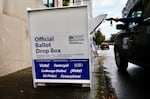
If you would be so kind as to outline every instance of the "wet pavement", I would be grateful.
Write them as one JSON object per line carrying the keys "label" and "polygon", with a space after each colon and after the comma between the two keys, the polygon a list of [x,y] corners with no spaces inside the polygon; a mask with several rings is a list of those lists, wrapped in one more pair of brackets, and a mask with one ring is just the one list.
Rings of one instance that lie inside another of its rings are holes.
{"label": "wet pavement", "polygon": [[[82,87],[80,85],[70,84],[50,84],[46,86],[36,87],[38,88],[33,88],[32,79],[32,69],[31,67],[2,77],[0,77],[0,99],[96,99],[98,84],[98,79],[96,73],[98,66],[99,66],[96,58],[93,60],[95,61],[93,70],[92,71],[91,89]],[[111,46],[109,50],[99,50],[100,55],[105,57],[105,61],[104,59],[103,63],[106,72],[107,70],[107,75],[111,78],[112,86],[115,90],[118,99],[150,99],[149,93],[150,85],[150,70],[141,68],[133,64],[129,63],[129,68],[128,66],[127,72],[121,73],[117,71],[117,68],[115,63],[113,50],[113,46]]]}
{"label": "wet pavement", "polygon": [[8,75],[6,76],[0,77],[0,99],[96,99],[95,96],[96,96],[96,92],[98,84],[97,85],[98,79],[95,73],[96,68],[98,65],[98,63],[95,63],[95,67],[96,66],[93,70],[92,75],[92,77],[91,90],[88,86],[88,88],[81,87],[80,85],[70,84],[50,84],[46,86],[38,86],[37,88],[33,88],[32,81],[32,69],[31,67]]}
{"label": "wet pavement", "polygon": [[115,89],[115,91],[117,95],[118,99],[150,99],[149,91],[150,87],[150,69],[144,69],[136,65],[129,63],[129,65],[127,71],[123,73],[118,72],[115,62],[113,49],[113,45],[112,47],[111,45],[110,50],[107,50],[101,51],[101,54],[105,56],[104,65],[108,74],[111,79],[112,83],[112,85]]}

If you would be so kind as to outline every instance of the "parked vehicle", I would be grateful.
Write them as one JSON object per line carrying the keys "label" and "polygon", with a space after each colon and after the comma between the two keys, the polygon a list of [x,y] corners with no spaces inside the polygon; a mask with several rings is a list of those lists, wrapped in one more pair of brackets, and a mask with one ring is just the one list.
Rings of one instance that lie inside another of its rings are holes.
{"label": "parked vehicle", "polygon": [[128,7],[128,11],[127,17],[118,19],[110,19],[118,22],[119,21],[123,22],[125,24],[119,24],[115,27],[118,29],[121,29],[121,31],[116,35],[114,49],[116,64],[118,68],[119,71],[123,71],[127,69],[128,65],[128,62],[130,62],[142,67],[150,67],[150,0],[135,0],[133,1],[137,3],[134,3],[133,7],[132,7],[129,9],[128,5],[126,8]]}
{"label": "parked vehicle", "polygon": [[103,50],[108,50],[109,48],[109,44],[105,42],[101,43],[100,49],[101,48]]}

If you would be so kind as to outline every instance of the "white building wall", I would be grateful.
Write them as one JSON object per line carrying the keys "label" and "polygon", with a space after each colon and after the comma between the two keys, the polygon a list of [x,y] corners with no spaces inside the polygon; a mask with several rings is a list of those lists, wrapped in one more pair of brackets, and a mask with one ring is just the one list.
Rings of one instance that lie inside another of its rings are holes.
{"label": "white building wall", "polygon": [[63,4],[62,0],[58,0],[58,6],[62,6]]}
{"label": "white building wall", "polygon": [[3,12],[3,0],[0,0],[0,14],[4,13]]}
{"label": "white building wall", "polygon": [[[28,22],[27,17],[27,13],[26,8],[29,7],[34,9],[35,8],[44,8],[43,1],[41,0],[0,0],[0,76],[1,76],[20,70],[32,66],[30,47],[29,36]],[[88,4],[88,5],[90,13],[90,16],[92,16],[92,1],[90,0],[85,2]],[[57,5],[58,6],[62,6],[62,0],[58,0]],[[84,4],[83,2],[82,4]]]}
{"label": "white building wall", "polygon": [[44,7],[42,0],[3,0],[3,12],[8,15],[10,15],[16,17],[20,19],[26,20],[27,19],[26,12],[26,8],[29,7],[35,9],[33,8],[37,8]]}
{"label": "white building wall", "polygon": [[86,4],[88,6],[88,10],[89,14],[88,12],[89,15],[88,15],[90,19],[93,18],[92,12],[93,14],[92,9],[92,0],[83,0],[83,4]]}
{"label": "white building wall", "polygon": [[54,4],[56,4],[53,6],[58,7],[62,7],[63,5],[63,0],[55,0]]}
{"label": "white building wall", "polygon": [[1,76],[20,70],[32,66],[31,56],[30,51],[28,27],[27,14],[26,9],[27,7],[34,8],[39,8],[44,7],[42,0],[0,0],[0,13],[1,11],[0,18],[0,76]]}

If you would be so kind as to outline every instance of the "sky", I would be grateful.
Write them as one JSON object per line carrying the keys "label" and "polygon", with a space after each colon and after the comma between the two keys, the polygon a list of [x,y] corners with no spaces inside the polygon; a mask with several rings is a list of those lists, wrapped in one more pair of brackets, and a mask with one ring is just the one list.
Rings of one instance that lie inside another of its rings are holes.
{"label": "sky", "polygon": [[[92,3],[93,18],[94,17],[101,14],[107,14],[107,15],[106,19],[107,18],[114,17],[112,18],[120,17],[118,18],[122,17],[122,13],[121,13],[123,8],[124,8],[127,1],[128,0],[92,0],[93,2],[92,1],[93,5]],[[114,21],[112,26],[111,27],[110,22],[106,21],[102,21],[104,22],[99,26],[99,28],[101,31],[105,36],[106,40],[108,40],[111,36],[111,34],[114,34],[118,32],[120,30],[116,30],[116,28],[115,28],[117,23],[115,22]]]}
{"label": "sky", "polygon": [[[122,13],[121,13],[123,8],[124,8],[127,1],[128,0],[92,0],[92,11],[93,17],[97,17],[95,16],[102,14],[107,14],[107,18],[114,17],[112,18],[120,17],[118,18],[122,17]],[[116,28],[115,28],[117,23],[115,22],[114,21],[112,26],[111,27],[110,22],[106,21],[102,21],[104,22],[99,26],[98,30],[99,28],[104,35],[105,35],[106,39],[106,40],[110,38],[112,33],[113,34],[114,34],[118,32],[120,30],[116,30]],[[42,1],[46,3],[47,1],[48,0],[44,0]],[[52,0],[50,0],[48,1],[52,2]]]}

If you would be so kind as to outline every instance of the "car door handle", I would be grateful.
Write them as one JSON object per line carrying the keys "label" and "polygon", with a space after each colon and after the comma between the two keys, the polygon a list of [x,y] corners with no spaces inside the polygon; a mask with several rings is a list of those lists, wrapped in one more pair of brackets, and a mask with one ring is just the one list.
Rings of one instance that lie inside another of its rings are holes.
{"label": "car door handle", "polygon": [[131,39],[128,41],[132,42],[135,40]]}

